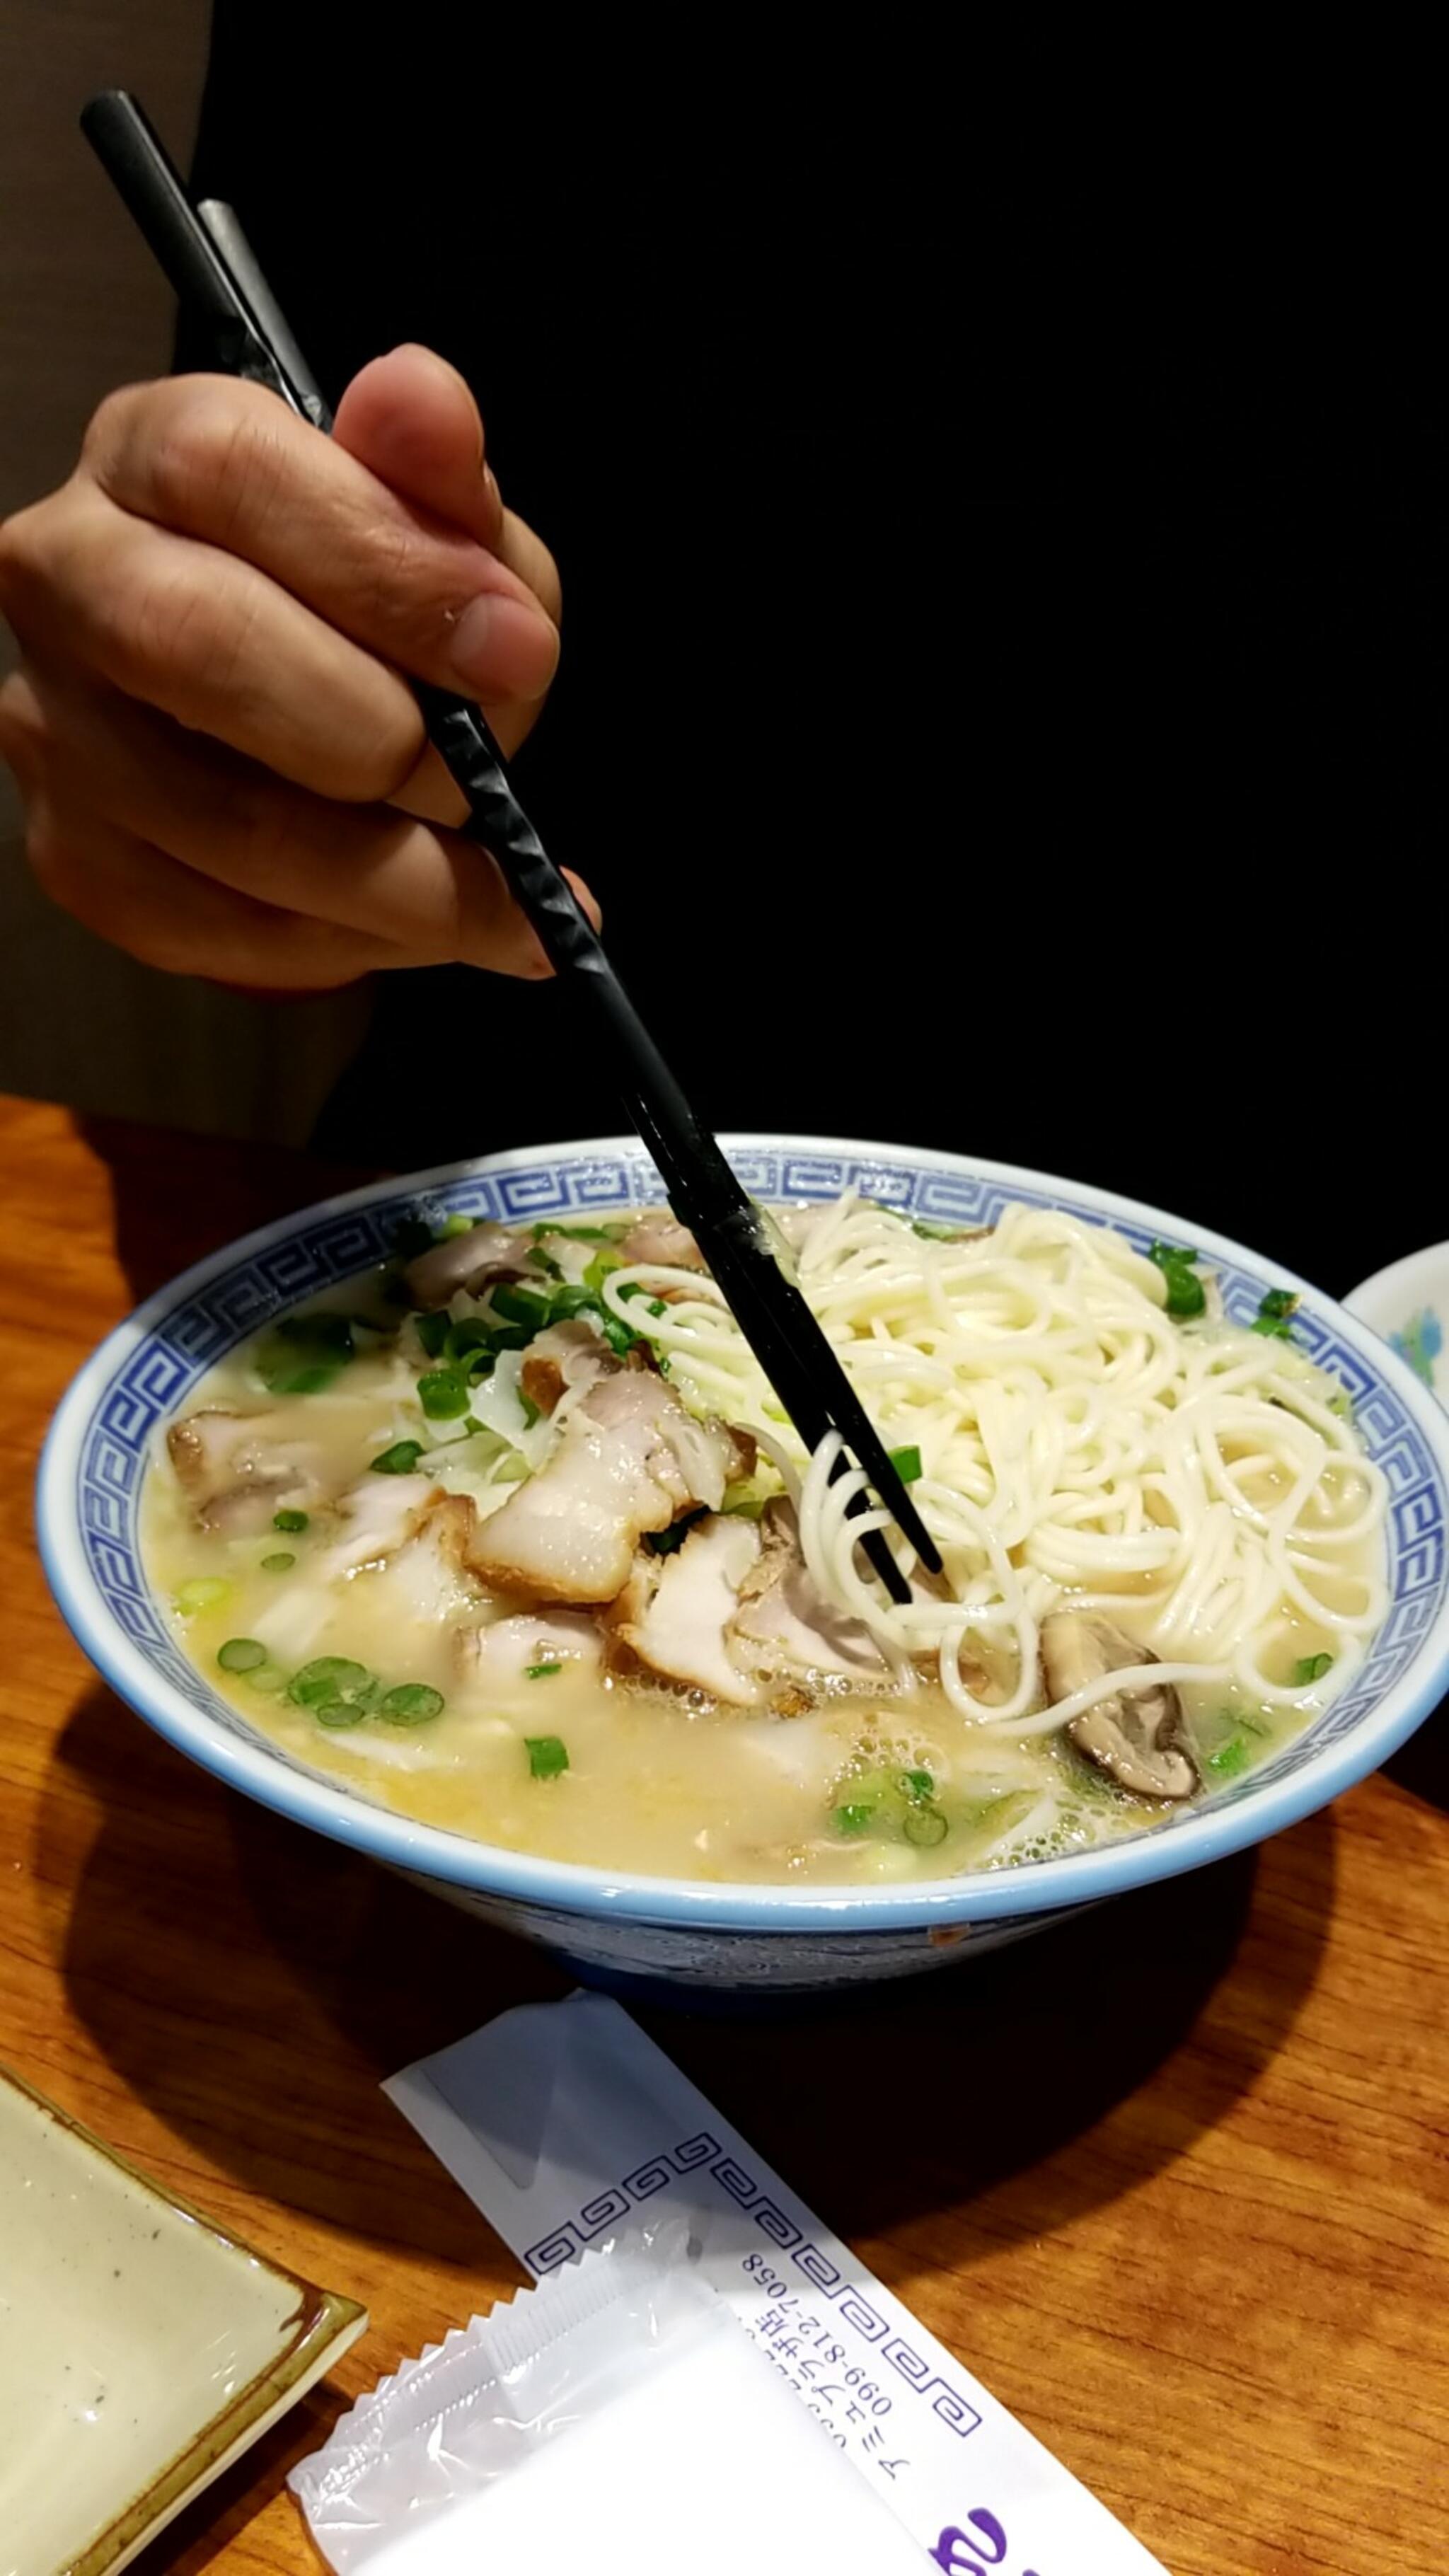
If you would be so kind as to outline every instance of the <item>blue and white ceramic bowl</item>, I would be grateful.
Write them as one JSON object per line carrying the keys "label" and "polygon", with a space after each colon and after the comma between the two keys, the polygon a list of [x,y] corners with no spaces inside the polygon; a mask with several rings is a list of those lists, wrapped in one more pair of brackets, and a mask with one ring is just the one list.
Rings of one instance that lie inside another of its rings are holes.
{"label": "blue and white ceramic bowl", "polygon": [[[62,1401],[41,1466],[37,1516],[46,1571],[66,1619],[105,1679],[160,1733],[216,1775],[273,1808],[407,1873],[453,1901],[558,1951],[595,1981],[659,1980],[726,1989],[804,1990],[892,1976],[971,1956],[1102,1900],[1231,1854],[1297,1821],[1369,1773],[1403,1742],[1449,1687],[1449,1601],[1444,1544],[1449,1507],[1449,1420],[1401,1358],[1364,1326],[1303,1284],[1297,1336],[1350,1389],[1362,1438],[1389,1479],[1390,1611],[1361,1671],[1315,1726],[1251,1776],[1139,1836],[1048,1863],[894,1888],[716,1886],[616,1873],[520,1855],[403,1819],[298,1762],[248,1726],[180,1654],[141,1564],[136,1527],[141,1484],[161,1427],[218,1358],[279,1311],[383,1258],[403,1217],[460,1211],[507,1220],[597,1216],[660,1200],[658,1177],[639,1145],[608,1140],[503,1155],[361,1190],[282,1220],[203,1262],[145,1304],[100,1347]],[[1025,1171],[937,1154],[785,1136],[726,1139],[743,1182],[763,1202],[826,1201],[848,1185],[927,1220],[989,1226],[1009,1199],[1024,1199],[1115,1226],[1142,1248],[1156,1237],[1197,1244],[1220,1271],[1229,1312],[1247,1322],[1284,1273],[1174,1217]]]}

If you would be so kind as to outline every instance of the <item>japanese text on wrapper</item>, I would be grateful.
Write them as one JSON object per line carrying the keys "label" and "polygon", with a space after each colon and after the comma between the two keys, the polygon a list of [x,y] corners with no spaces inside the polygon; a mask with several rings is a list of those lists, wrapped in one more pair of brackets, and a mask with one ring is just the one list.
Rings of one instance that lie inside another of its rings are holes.
{"label": "japanese text on wrapper", "polygon": [[[894,2401],[853,2350],[850,2330],[838,2316],[823,2315],[787,2283],[759,2252],[742,2257],[742,2270],[761,2293],[761,2305],[745,2314],[746,2328],[841,2450],[853,2448],[891,2483],[912,2464],[893,2436]],[[946,2576],[983,2576],[1009,2567],[1010,2540],[999,2518],[982,2506],[968,2510],[963,2524],[944,2528],[929,2555]],[[1038,2576],[1038,2571],[1022,2565],[1016,2576]]]}

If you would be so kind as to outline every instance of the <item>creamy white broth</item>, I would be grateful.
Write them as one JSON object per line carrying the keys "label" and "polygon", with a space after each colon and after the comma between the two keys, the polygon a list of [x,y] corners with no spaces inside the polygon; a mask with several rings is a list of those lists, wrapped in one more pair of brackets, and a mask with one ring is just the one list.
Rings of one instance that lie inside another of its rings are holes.
{"label": "creamy white broth", "polygon": [[[1057,1732],[1038,1732],[1045,1695],[1038,1675],[1019,1730],[965,1713],[922,1652],[913,1654],[914,1688],[808,1670],[772,1678],[757,1707],[741,1707],[645,1671],[613,1641],[600,1661],[596,1613],[483,1585],[438,1547],[398,1542],[408,1516],[450,1495],[477,1531],[547,1459],[552,1431],[518,1402],[519,1355],[505,1354],[471,1392],[465,1419],[426,1420],[416,1390],[435,1361],[375,1274],[309,1312],[372,1319],[345,1366],[308,1368],[310,1342],[295,1345],[304,1392],[268,1391],[258,1367],[278,1376],[275,1332],[241,1348],[195,1389],[186,1414],[259,1417],[279,1482],[260,1513],[253,1487],[244,1530],[206,1527],[164,1452],[148,1476],[142,1519],[148,1567],[185,1651],[253,1726],[314,1768],[415,1819],[549,1857],[702,1880],[861,1882],[920,1879],[1055,1855],[1145,1827],[1170,1812],[1167,1802],[1128,1792]],[[1220,1678],[1178,1684],[1183,1730],[1205,1794],[1265,1758],[1339,1685],[1352,1658],[1331,1620],[1372,1582],[1378,1541],[1371,1529],[1311,1594],[1328,1615],[1286,1598],[1273,1633],[1272,1669],[1283,1690],[1313,1659],[1332,1658],[1321,1674],[1276,1700]],[[1112,1621],[1145,1655],[1154,1653],[1152,1575],[1124,1558],[1110,1586]],[[1013,1683],[1007,1622],[976,1636],[962,1670],[985,1705],[1009,1701]],[[688,1383],[679,1318],[691,1311],[674,1266],[657,1263],[648,1329],[673,1351],[670,1384]],[[298,1681],[328,1661],[363,1670],[365,1709],[317,1691],[299,1701]],[[780,1479],[765,1455],[725,1497],[746,1518]],[[1291,1470],[1266,1458],[1251,1493],[1260,1512],[1288,1493]],[[553,1243],[574,1277],[604,1246]],[[416,1443],[399,1474],[369,1474],[369,1462]],[[1058,1603],[1101,1598],[1101,1568],[1090,1585],[1057,1587]],[[766,1389],[754,1417],[761,1434],[783,1439]],[[245,1646],[251,1668],[227,1669],[227,1650]],[[466,1320],[478,1302],[454,1295],[449,1312]],[[701,1412],[718,1389],[689,1387]]]}

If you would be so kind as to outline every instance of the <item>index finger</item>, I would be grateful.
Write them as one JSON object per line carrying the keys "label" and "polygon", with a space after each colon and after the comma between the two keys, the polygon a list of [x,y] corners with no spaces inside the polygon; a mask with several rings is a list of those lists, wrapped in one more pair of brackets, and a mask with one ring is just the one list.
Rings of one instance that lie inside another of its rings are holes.
{"label": "index finger", "polygon": [[493,705],[543,696],[557,667],[558,632],[524,582],[473,536],[430,517],[262,388],[225,378],[198,376],[126,389],[102,405],[87,440],[83,466],[120,508],[248,561],[364,649],[424,679]]}

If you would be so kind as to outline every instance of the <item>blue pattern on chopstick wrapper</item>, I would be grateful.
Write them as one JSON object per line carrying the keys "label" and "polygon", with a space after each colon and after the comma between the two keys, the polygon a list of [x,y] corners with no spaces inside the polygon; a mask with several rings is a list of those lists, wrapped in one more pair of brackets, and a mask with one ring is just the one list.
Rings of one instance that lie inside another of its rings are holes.
{"label": "blue pattern on chopstick wrapper", "polygon": [[[290,1233],[214,1274],[123,1356],[97,1396],[80,1452],[80,1527],[89,1570],[109,1611],[158,1674],[215,1723],[244,1738],[253,1732],[180,1653],[142,1573],[136,1535],[141,1474],[162,1423],[183,1403],[200,1377],[240,1341],[289,1307],[387,1258],[402,1220],[460,1212],[510,1223],[552,1217],[588,1221],[661,1200],[663,1186],[642,1148],[615,1154],[543,1157],[535,1164],[478,1172],[379,1197],[362,1208],[298,1217]],[[1444,1598],[1446,1502],[1423,1438],[1395,1392],[1326,1320],[1300,1310],[1293,1322],[1294,1341],[1342,1382],[1352,1402],[1357,1433],[1389,1482],[1390,1605],[1380,1631],[1350,1685],[1305,1733],[1241,1781],[1215,1792],[1214,1805],[1228,1806],[1301,1769],[1323,1745],[1341,1740],[1405,1670]],[[1073,1198],[911,1161],[763,1145],[737,1149],[731,1157],[746,1188],[765,1202],[824,1202],[850,1186],[912,1218],[966,1228],[990,1227],[1013,1199],[1059,1209],[1093,1224],[1103,1212]],[[1249,1325],[1271,1279],[1215,1262],[1229,1316]],[[1145,1253],[1151,1232],[1118,1219],[1117,1230]],[[1196,1811],[1190,1807],[1152,1832],[1168,1832]],[[1439,1336],[1437,1318],[1417,1319]]]}
{"label": "blue pattern on chopstick wrapper", "polygon": [[[847,2330],[868,2347],[867,2362],[881,2375],[875,2385],[886,2404],[873,2403],[873,2412],[889,2412],[891,2392],[902,2393],[885,2374],[885,2366],[955,2434],[963,2438],[981,2424],[980,2414],[961,2389],[935,2371],[872,2305],[863,2288],[840,2269],[775,2203],[757,2181],[709,2132],[699,2132],[658,2156],[584,2204],[571,2221],[561,2222],[522,2256],[534,2276],[544,2277],[583,2252],[608,2229],[630,2222],[636,2207],[686,2179],[689,2197],[697,2202],[704,2182],[709,2181],[762,2232],[773,2269],[765,2278],[783,2283],[781,2316],[792,2316],[802,2303],[825,2304],[834,2327]],[[756,2256],[748,2255],[743,2267],[747,2275],[754,2272]]]}

